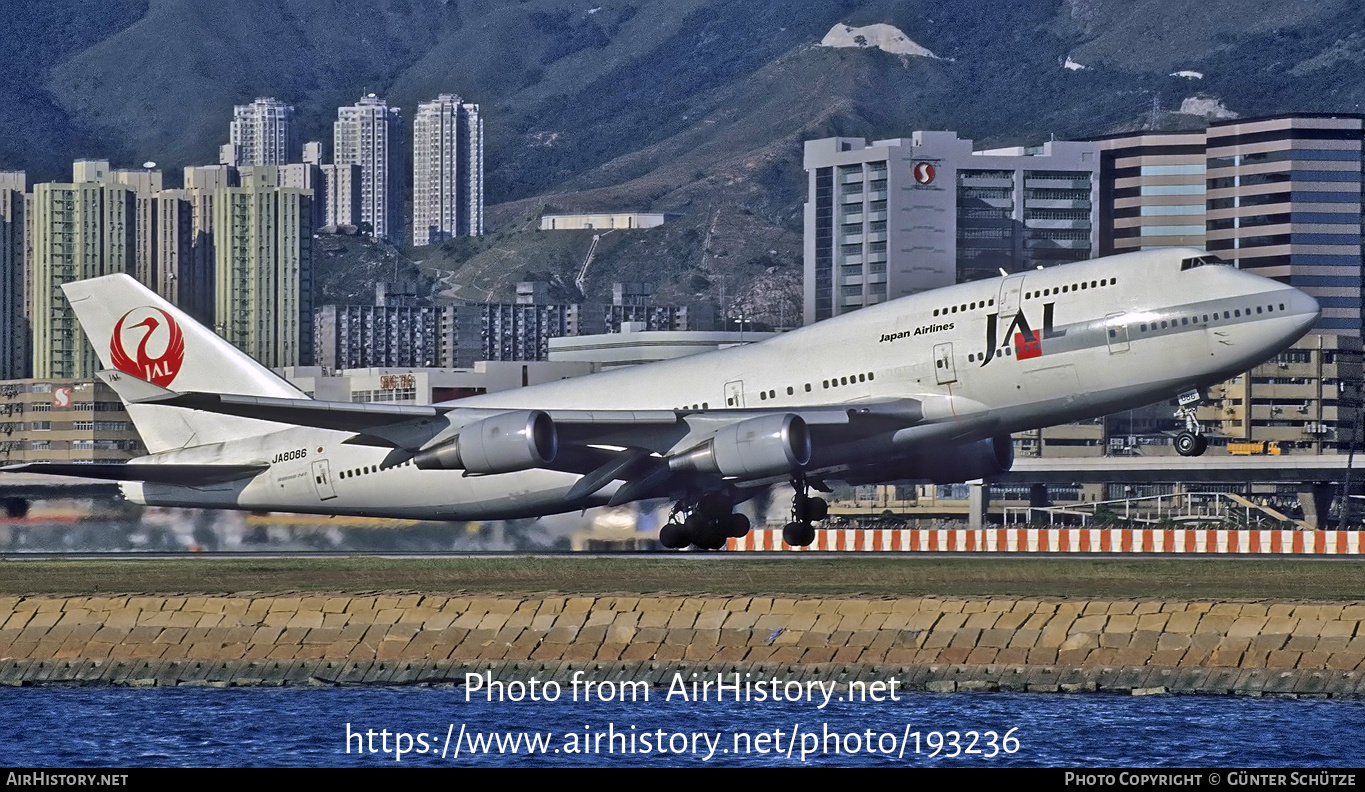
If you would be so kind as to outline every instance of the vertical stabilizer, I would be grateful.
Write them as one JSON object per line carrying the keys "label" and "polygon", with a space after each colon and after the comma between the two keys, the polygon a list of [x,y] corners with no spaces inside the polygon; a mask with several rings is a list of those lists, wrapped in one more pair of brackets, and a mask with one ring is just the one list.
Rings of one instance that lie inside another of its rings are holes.
{"label": "vertical stabilizer", "polygon": [[[305,394],[126,274],[116,274],[62,285],[63,290],[105,368],[116,369],[167,389],[295,398],[308,398]],[[273,422],[204,413],[175,407],[127,404],[127,409],[149,451],[156,452],[267,433],[286,427]]]}

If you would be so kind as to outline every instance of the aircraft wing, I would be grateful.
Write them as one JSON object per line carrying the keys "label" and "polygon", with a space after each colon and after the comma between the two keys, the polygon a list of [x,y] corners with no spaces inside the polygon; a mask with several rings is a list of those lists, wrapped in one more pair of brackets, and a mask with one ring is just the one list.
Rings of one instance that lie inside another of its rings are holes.
{"label": "aircraft wing", "polygon": [[72,463],[21,463],[0,468],[4,472],[30,473],[118,481],[137,481],[190,486],[214,484],[254,475],[267,469],[268,465],[188,464]]}
{"label": "aircraft wing", "polygon": [[[393,448],[397,459],[417,457],[419,461],[454,445],[461,432],[479,434],[478,423],[510,423],[497,432],[516,431],[530,420],[552,425],[555,451],[527,465],[581,475],[567,500],[591,497],[614,481],[625,482],[611,500],[616,503],[663,494],[694,476],[719,476],[740,485],[758,484],[786,476],[773,473],[783,465],[738,463],[739,473],[710,457],[719,437],[738,431],[738,424],[754,421],[766,428],[749,430],[769,434],[778,423],[794,421],[815,448],[831,448],[904,431],[916,433],[916,441],[953,437],[968,428],[924,421],[923,403],[911,398],[851,404],[712,410],[636,410],[524,409],[462,406],[458,404],[414,405],[332,402],[303,398],[172,391],[121,372],[104,370],[100,375],[129,404],[166,406],[350,433],[347,443]],[[733,458],[748,441],[730,438]],[[455,464],[475,472],[464,460]],[[813,468],[821,466],[817,453]]]}
{"label": "aircraft wing", "polygon": [[[466,407],[455,404],[419,405],[337,402],[294,398],[172,391],[117,371],[102,371],[98,374],[130,404],[162,405],[309,427],[356,433],[352,443],[390,447],[414,451],[436,445],[475,421],[512,411],[508,408]],[[604,445],[644,449],[661,454],[693,442],[701,442],[724,426],[763,415],[784,414],[798,415],[816,437],[836,429],[840,436],[878,432],[915,425],[924,418],[919,403],[912,398],[860,404],[797,407],[786,409],[672,410],[543,410],[554,425],[562,446]]]}

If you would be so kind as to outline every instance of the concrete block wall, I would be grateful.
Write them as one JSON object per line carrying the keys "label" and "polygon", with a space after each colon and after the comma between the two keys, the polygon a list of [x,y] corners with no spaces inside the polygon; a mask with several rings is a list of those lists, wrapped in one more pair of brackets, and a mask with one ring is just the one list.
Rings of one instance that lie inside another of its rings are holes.
{"label": "concrete block wall", "polygon": [[32,661],[104,659],[250,661],[557,661],[913,665],[1260,668],[1365,672],[1365,603],[1245,602],[1007,598],[839,598],[628,596],[450,596],[412,593],[376,595],[0,597],[0,660]]}

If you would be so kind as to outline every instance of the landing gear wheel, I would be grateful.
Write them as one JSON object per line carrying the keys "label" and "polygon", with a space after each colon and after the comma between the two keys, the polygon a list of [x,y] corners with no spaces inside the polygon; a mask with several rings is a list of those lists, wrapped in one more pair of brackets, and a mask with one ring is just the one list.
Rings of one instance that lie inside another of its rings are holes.
{"label": "landing gear wheel", "polygon": [[696,512],[708,519],[718,519],[730,514],[733,508],[733,500],[727,493],[717,490],[705,492],[697,501]]}
{"label": "landing gear wheel", "polygon": [[815,529],[809,522],[792,522],[783,527],[783,540],[787,545],[797,547],[806,547],[813,543],[815,536]]}
{"label": "landing gear wheel", "polygon": [[828,502],[822,498],[816,497],[807,498],[804,518],[806,522],[816,522],[824,520],[828,517]]}
{"label": "landing gear wheel", "polygon": [[1189,457],[1198,456],[1204,453],[1207,447],[1207,440],[1201,435],[1186,431],[1178,433],[1175,439],[1175,449],[1179,455]]}
{"label": "landing gear wheel", "polygon": [[659,539],[661,545],[668,549],[683,549],[692,541],[684,525],[676,523],[668,523],[660,530]]}
{"label": "landing gear wheel", "polygon": [[742,538],[748,535],[751,525],[749,518],[742,514],[737,513],[730,515],[728,536],[735,538]]}
{"label": "landing gear wheel", "polygon": [[701,550],[718,550],[725,546],[727,539],[728,520],[713,520],[699,520],[700,525],[698,530],[694,531],[692,535],[692,543]]}

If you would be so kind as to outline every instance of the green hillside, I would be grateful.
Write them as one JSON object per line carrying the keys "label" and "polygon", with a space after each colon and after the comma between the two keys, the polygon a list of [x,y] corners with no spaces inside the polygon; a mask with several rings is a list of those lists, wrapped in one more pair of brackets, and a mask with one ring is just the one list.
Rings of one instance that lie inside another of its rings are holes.
{"label": "green hillside", "polygon": [[[481,104],[485,119],[490,238],[427,250],[389,250],[394,260],[418,261],[463,299],[503,299],[524,272],[542,272],[571,285],[586,253],[582,238],[549,239],[533,228],[540,209],[665,211],[676,215],[663,230],[606,236],[584,285],[590,299],[601,299],[613,279],[650,281],[673,301],[704,296],[775,304],[780,319],[799,282],[802,141],[834,134],[884,138],[919,129],[954,129],[984,145],[1018,145],[1140,128],[1154,116],[1162,126],[1189,128],[1203,120],[1176,113],[1185,97],[1207,97],[1244,116],[1308,110],[1362,112],[1365,92],[1365,6],[1344,0],[1273,4],[1267,0],[1214,0],[1196,7],[1167,0],[1008,0],[987,5],[916,0],[789,0],[783,3],[728,0],[480,0],[247,0],[217,4],[188,0],[81,0],[60,4],[10,0],[0,59],[0,169],[27,169],[32,182],[67,178],[73,156],[104,156],[123,166],[154,160],[174,186],[181,165],[216,161],[234,104],[272,95],[296,105],[305,138],[330,142],[335,108],[374,91],[411,116],[418,102],[449,91]],[[834,24],[892,24],[937,58],[815,46]],[[386,265],[384,255],[341,240],[341,252],[322,249],[325,271],[356,265],[355,279]],[[319,278],[327,292],[366,291],[339,275]],[[1170,76],[1180,70],[1200,72],[1202,80]]]}

